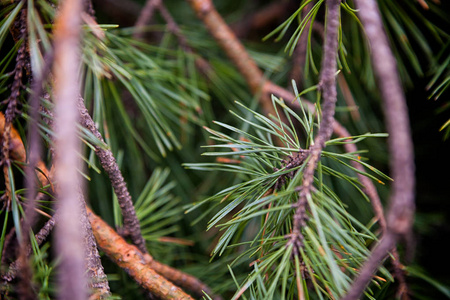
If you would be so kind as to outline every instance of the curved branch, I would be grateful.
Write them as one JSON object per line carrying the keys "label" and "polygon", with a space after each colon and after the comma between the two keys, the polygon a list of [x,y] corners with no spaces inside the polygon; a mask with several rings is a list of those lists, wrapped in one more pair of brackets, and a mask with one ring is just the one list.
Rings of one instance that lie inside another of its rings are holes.
{"label": "curved branch", "polygon": [[136,22],[134,26],[135,28],[133,33],[133,37],[136,39],[140,39],[142,38],[144,33],[143,28],[143,27],[147,25],[151,19],[155,11],[161,3],[161,0],[147,0],[144,7],[142,9]]}
{"label": "curved branch", "polygon": [[322,91],[322,97],[323,101],[322,108],[322,118],[317,136],[314,141],[314,145],[311,146],[309,159],[303,175],[303,179],[300,193],[295,214],[291,238],[290,242],[294,245],[294,249],[298,250],[302,245],[303,236],[301,233],[301,229],[305,224],[307,218],[306,213],[307,198],[309,197],[313,188],[314,174],[323,149],[325,145],[325,142],[329,140],[332,134],[333,130],[335,107],[337,99],[336,82],[338,40],[339,28],[340,0],[327,0],[326,29],[326,33],[323,53],[322,66],[319,85]]}
{"label": "curved branch", "polygon": [[[145,241],[142,235],[139,221],[137,218],[132,199],[116,160],[111,151],[95,145],[95,152],[103,168],[108,175],[117,198],[121,209],[124,223],[124,230],[130,237],[132,241],[142,253],[147,253]],[[80,121],[81,125],[93,133],[100,141],[104,142],[103,138],[96,126],[84,104],[84,100],[79,96],[77,105],[81,116]]]}
{"label": "curved branch", "polygon": [[[384,102],[384,110],[389,137],[390,166],[393,179],[394,179],[387,217],[387,229],[368,261],[364,264],[359,275],[352,285],[345,299],[356,299],[361,295],[371,279],[372,273],[382,264],[382,260],[401,237],[406,238],[411,230],[415,208],[414,199],[414,169],[413,146],[405,97],[403,93],[394,57],[390,48],[387,37],[383,29],[383,25],[376,1],[372,0],[355,1],[359,10],[359,16],[364,27],[370,45],[372,62],[380,91]],[[387,240],[392,243],[391,247],[383,247]]]}

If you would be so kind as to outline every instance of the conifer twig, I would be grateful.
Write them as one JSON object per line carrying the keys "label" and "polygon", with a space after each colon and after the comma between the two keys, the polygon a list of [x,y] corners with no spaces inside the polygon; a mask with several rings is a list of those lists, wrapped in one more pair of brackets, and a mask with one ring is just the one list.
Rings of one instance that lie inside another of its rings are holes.
{"label": "conifer twig", "polygon": [[[221,299],[218,295],[213,295],[211,289],[197,278],[166,265],[152,259],[147,259],[149,262],[149,267],[153,269],[160,274],[169,280],[182,287],[194,292],[199,296],[203,296],[203,290],[215,299]],[[84,105],[83,99],[79,96],[78,102],[79,100],[78,107],[82,116],[81,124],[90,130],[95,125],[90,117],[86,108]],[[92,132],[99,140],[103,141],[100,133],[96,129]],[[140,251],[147,258],[151,257],[148,253],[147,249],[145,247],[145,252]],[[101,150],[106,151],[111,151],[98,148]],[[108,157],[108,154],[104,155]],[[110,155],[112,156],[112,152]]]}
{"label": "conifer twig", "polygon": [[107,224],[97,216],[87,207],[88,216],[92,226],[98,245],[103,252],[120,267],[124,269],[138,283],[153,294],[163,299],[193,299],[188,295],[157,272],[147,263],[152,259],[149,254],[144,254],[135,246],[129,244],[120,236]]}
{"label": "conifer twig", "polygon": [[[166,277],[166,278],[183,287],[196,292],[201,296],[203,290],[209,294],[211,294],[209,287],[195,277],[189,275],[153,260],[150,262],[150,267],[155,269],[155,271]],[[111,177],[110,172],[112,172],[114,177],[118,177],[120,176],[124,186],[126,181],[124,181],[117,164],[110,150],[106,150],[100,147],[95,146],[97,156],[99,157],[100,162],[110,176]],[[85,106],[82,98],[80,96],[78,104],[81,115],[81,124],[92,132],[99,140],[104,141],[101,135],[98,131]],[[134,243],[142,254],[149,255],[142,236],[140,233],[140,228],[139,223],[136,224],[139,226],[139,231],[132,232],[137,236],[137,232],[142,240],[143,249],[140,248],[138,244]],[[138,222],[134,209],[131,201],[131,207],[137,222]],[[111,179],[112,183],[114,182],[121,181],[118,179]],[[124,224],[125,222],[125,213],[122,208],[122,213],[124,217]],[[125,195],[129,195],[127,189]],[[116,195],[119,197],[116,191]],[[216,299],[220,299],[217,296]],[[110,170],[114,169],[114,171]]]}
{"label": "conifer twig", "polygon": [[[28,101],[29,105],[28,140],[29,147],[28,154],[28,163],[26,169],[26,189],[27,187],[26,197],[27,201],[24,210],[24,216],[21,223],[21,228],[24,233],[29,233],[37,221],[36,204],[36,196],[43,196],[37,193],[37,186],[36,177],[41,179],[41,184],[48,184],[48,179],[44,175],[36,171],[36,167],[41,161],[41,168],[45,166],[40,159],[42,148],[38,127],[40,97],[42,93],[44,83],[51,69],[51,65],[53,61],[53,51],[49,51],[44,59],[45,63],[39,73],[33,77],[31,84],[31,93]],[[29,234],[23,234],[22,239],[19,244],[19,262],[18,266],[22,269],[18,272],[21,276],[19,283],[24,286],[20,290],[29,291],[26,293],[32,293],[32,289],[28,288],[31,282],[31,271],[28,260],[31,250]],[[25,279],[24,274],[29,276],[29,280]]]}
{"label": "conifer twig", "polygon": [[82,191],[79,188],[79,203],[84,207],[81,210],[81,221],[83,233],[85,252],[85,259],[86,273],[89,280],[88,284],[93,293],[90,297],[90,299],[103,299],[111,296],[111,294],[108,280],[101,262],[95,237],[86,211],[84,208],[86,204]]}
{"label": "conifer twig", "polygon": [[[86,216],[86,212],[81,212],[81,225],[85,227],[82,229],[85,248],[84,256],[86,259],[86,264],[84,264],[88,269],[88,275],[90,280],[89,287],[93,289],[94,292],[93,299],[95,299],[110,295],[108,282],[99,258],[99,254],[95,242],[90,224]],[[12,126],[11,131],[11,140],[12,144],[11,153],[12,158],[20,162],[26,162],[26,153],[24,145],[17,131]],[[53,217],[48,220],[35,236],[37,245],[40,245],[48,236],[53,229],[59,217],[57,213]],[[39,159],[37,163],[42,173],[38,178],[40,181],[41,185],[46,185],[50,177],[50,172],[42,161]],[[16,275],[17,267],[20,267],[21,262],[16,261],[11,264],[10,269],[6,275],[2,276],[3,281],[11,281]],[[4,115],[0,112],[0,133],[3,133],[4,129]],[[85,203],[80,189],[78,189],[78,203]],[[28,247],[27,252],[28,256],[31,252],[31,247]]]}
{"label": "conifer twig", "polygon": [[82,0],[66,0],[61,3],[60,10],[55,20],[54,39],[54,56],[53,73],[55,80],[54,92],[55,104],[55,159],[54,163],[55,167],[54,180],[58,182],[57,191],[57,209],[63,222],[57,224],[55,230],[55,238],[56,248],[60,257],[58,294],[61,299],[85,299],[87,295],[86,286],[84,251],[80,226],[81,211],[78,199],[78,188],[81,183],[78,172],[81,166],[78,156],[78,151],[82,147],[77,135],[77,121],[78,117],[76,103],[79,92],[78,72],[80,61],[80,45]]}
{"label": "conifer twig", "polygon": [[[190,4],[192,8],[196,13],[198,18],[202,21],[210,33],[235,65],[246,81],[253,95],[260,95],[259,99],[263,109],[267,113],[271,113],[276,116],[269,94],[272,94],[284,99],[287,105],[291,106],[296,109],[300,109],[300,105],[295,96],[289,91],[265,78],[253,59],[249,55],[241,43],[227,24],[216,10],[211,0],[187,0]],[[348,131],[340,130],[344,127],[335,120],[333,127],[334,131],[338,136],[345,137],[351,135],[341,136],[340,133]],[[315,108],[313,103],[307,101],[303,101],[307,106],[309,110],[314,112]]]}
{"label": "conifer twig", "polygon": [[298,250],[302,245],[303,236],[300,229],[306,224],[306,213],[307,199],[310,195],[313,188],[314,173],[316,168],[326,141],[330,139],[333,129],[335,106],[337,100],[336,81],[338,40],[339,28],[339,16],[340,0],[327,0],[326,4],[327,8],[326,13],[326,34],[325,38],[319,86],[322,92],[322,97],[323,101],[322,106],[322,116],[319,130],[313,144],[310,149],[309,159],[305,168],[301,187],[294,217],[292,233],[290,241],[294,246],[294,253],[297,254]]}
{"label": "conifer twig", "polygon": [[[102,166],[108,175],[115,193],[118,199],[119,205],[121,209],[124,223],[124,232],[130,237],[132,241],[142,253],[147,253],[147,251],[144,238],[142,237],[140,225],[136,215],[132,200],[124,179],[115,158],[110,149],[105,149],[99,146],[95,146],[95,152]],[[86,128],[96,136],[100,141],[104,142],[103,137],[96,127],[87,109],[84,104],[84,101],[80,96],[77,101],[78,109],[80,113],[80,122],[82,126]]]}
{"label": "conifer twig", "polygon": [[199,297],[204,296],[203,292],[207,293],[212,299],[217,300],[223,299],[219,295],[214,295],[209,287],[204,283],[197,278],[160,262],[153,259],[149,262],[149,266],[158,273],[162,275],[169,280],[175,284],[185,289],[193,292]]}
{"label": "conifer twig", "polygon": [[378,244],[374,249],[370,257],[363,266],[358,276],[353,283],[345,299],[356,299],[361,295],[371,279],[373,272],[379,268],[389,251],[392,251],[399,238],[406,238],[410,233],[412,226],[415,206],[414,201],[414,158],[409,121],[405,98],[396,66],[396,62],[389,45],[387,37],[383,29],[383,25],[376,1],[370,0],[358,1],[355,2],[359,10],[358,14],[364,27],[370,47],[370,51],[375,75],[377,79],[380,92],[384,102],[383,106],[386,119],[386,124],[389,134],[390,169],[394,180],[390,197],[387,218],[387,229]]}
{"label": "conifer twig", "polygon": [[135,28],[133,33],[133,37],[136,39],[141,39],[143,35],[144,31],[143,32],[143,27],[148,24],[153,15],[155,11],[161,3],[161,0],[147,0],[144,7],[142,9],[136,22],[134,26]]}

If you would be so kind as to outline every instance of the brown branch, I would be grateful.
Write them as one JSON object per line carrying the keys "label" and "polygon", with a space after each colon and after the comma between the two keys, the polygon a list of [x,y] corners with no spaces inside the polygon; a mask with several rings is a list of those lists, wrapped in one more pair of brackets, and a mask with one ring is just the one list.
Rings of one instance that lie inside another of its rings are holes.
{"label": "brown branch", "polygon": [[[110,295],[108,282],[99,258],[98,250],[97,249],[90,225],[86,218],[83,223],[83,213],[81,217],[82,218],[83,232],[85,248],[86,265],[88,269],[88,275],[90,279],[89,286],[94,292],[92,299],[96,299],[109,296]],[[11,140],[12,145],[11,150],[11,157],[20,162],[25,162],[27,158],[25,148],[20,136],[16,130],[12,127],[11,135],[12,139]],[[35,236],[38,247],[45,240],[53,229],[58,218],[57,213],[53,217],[48,220]],[[17,260],[11,263],[7,273],[2,275],[3,285],[5,285],[13,280],[16,276],[16,274],[20,274],[23,262],[22,260]],[[50,172],[42,161],[40,159],[37,164],[42,172],[38,177],[41,185],[47,185],[49,182]],[[0,132],[3,133],[4,129],[4,115],[0,112]],[[31,253],[31,246],[29,244],[26,252],[28,257]],[[84,199],[80,198],[78,203],[84,203]]]}
{"label": "brown branch", "polygon": [[[287,90],[275,84],[264,77],[262,72],[258,67],[253,59],[249,55],[241,43],[220,15],[215,9],[211,0],[187,0],[191,6],[210,33],[225,52],[230,59],[235,65],[246,81],[253,95],[260,95],[259,99],[263,109],[267,113],[271,113],[276,115],[270,98],[270,94],[276,95],[286,100],[287,104],[297,109],[300,109],[300,105],[293,94]],[[314,104],[304,101],[310,111],[315,111]],[[343,128],[338,122],[334,123]]]}
{"label": "brown branch", "polygon": [[[92,228],[85,209],[86,204],[81,187],[78,187],[78,201],[80,205],[80,222],[83,235],[83,239],[86,273],[89,279],[88,285],[92,293],[89,299],[102,299],[107,298],[111,295],[109,285],[106,274],[104,273],[104,269],[101,263],[100,258]],[[53,227],[51,224],[56,222],[54,220],[46,229],[41,233],[42,229],[36,236],[38,242],[39,244],[38,235],[40,240],[41,238],[40,234],[44,235],[44,238]],[[48,170],[43,170],[47,177],[51,176]],[[50,124],[50,119],[45,119],[50,127],[53,127],[53,124]],[[54,155],[55,152],[52,146],[49,151]],[[55,214],[52,219],[56,219],[57,215]],[[52,115],[51,111],[47,112]]]}
{"label": "brown branch", "polygon": [[158,273],[166,278],[175,284],[179,286],[195,293],[199,297],[204,296],[203,292],[207,293],[211,297],[215,300],[219,300],[223,299],[218,295],[214,295],[209,287],[204,283],[197,278],[162,263],[153,259],[149,262],[149,266],[153,269]]}
{"label": "brown branch", "polygon": [[[124,224],[124,230],[130,237],[132,241],[142,253],[147,253],[147,251],[144,238],[142,236],[139,221],[136,215],[131,196],[127,188],[126,184],[115,158],[110,149],[105,149],[99,146],[95,146],[95,152],[103,168],[109,176],[111,183],[118,200],[122,213]],[[103,138],[98,130],[87,109],[84,104],[84,100],[80,97],[78,97],[77,104],[80,115],[80,122],[82,126],[86,128],[96,136],[100,141],[104,142]]]}
{"label": "brown branch", "polygon": [[[303,77],[303,71],[307,57],[308,39],[310,29],[311,25],[311,19],[306,22],[305,27],[298,41],[295,49],[293,53],[292,65],[292,69],[291,69],[289,78],[295,80],[300,89],[303,85],[302,81]],[[313,3],[311,2],[304,7],[302,11],[302,18],[305,18],[313,6]]]}
{"label": "brown branch", "polygon": [[355,121],[359,121],[360,119],[360,115],[358,110],[358,106],[356,104],[345,77],[342,73],[339,73],[337,77],[339,87],[347,106],[350,110],[350,114],[353,120]]}
{"label": "brown branch", "polygon": [[[202,295],[202,291],[204,291],[211,295],[211,290],[203,283],[196,278],[153,260],[149,266],[156,269],[154,270],[179,285],[193,291],[197,292],[198,295]],[[124,186],[124,190],[119,189],[119,192],[122,197],[128,196],[130,200],[131,206],[124,209],[132,209],[137,223],[138,221],[129,194],[124,181],[114,157],[111,151],[95,146],[96,152],[101,164],[107,172],[114,187],[115,183],[118,182]],[[78,108],[79,108],[81,115],[81,124],[92,132],[99,140],[104,141],[101,135],[98,131],[85,106],[82,98],[79,98]],[[135,243],[141,253],[149,255],[145,246],[145,242],[140,233],[140,227],[138,222],[137,224],[139,230],[133,229],[130,233],[135,235],[135,238],[139,237],[142,238],[143,250]],[[126,215],[123,208],[122,213],[124,217],[124,225]],[[119,198],[118,192],[114,189],[118,198]],[[220,299],[217,296],[216,299]]]}
{"label": "brown branch", "polygon": [[48,219],[48,220],[40,230],[35,234],[35,238],[38,246],[39,245],[40,245],[46,240],[50,233],[53,229],[56,223],[56,216],[55,214],[52,218]]}
{"label": "brown branch", "polygon": [[322,116],[319,130],[317,136],[314,141],[314,145],[311,146],[309,158],[303,175],[303,179],[294,217],[292,233],[290,243],[294,245],[294,253],[298,253],[299,249],[302,245],[303,236],[300,229],[305,226],[307,218],[306,214],[307,200],[310,196],[313,188],[314,173],[321,156],[322,150],[325,146],[325,142],[329,140],[333,131],[335,107],[337,99],[336,84],[337,58],[339,26],[339,16],[340,0],[327,0],[326,4],[327,6],[326,22],[327,26],[323,53],[322,66],[319,85],[322,91],[322,97],[323,101],[322,108]]}
{"label": "brown branch", "polygon": [[143,27],[147,25],[150,21],[154,13],[154,12],[162,2],[160,1],[162,0],[147,0],[144,7],[143,7],[135,24],[134,27],[133,37],[136,39],[141,39],[143,36],[144,32]]}
{"label": "brown branch", "polygon": [[84,209],[86,202],[82,193],[81,189],[79,189],[79,203],[84,207],[81,210],[81,222],[82,227],[85,251],[84,250],[86,273],[89,280],[89,287],[92,291],[93,294],[88,298],[92,300],[97,299],[104,299],[111,296],[108,280],[101,262],[96,242],[91,225],[86,210]]}
{"label": "brown branch", "polygon": [[120,236],[107,224],[97,216],[87,207],[88,216],[91,223],[98,246],[112,261],[122,268],[142,286],[153,294],[163,299],[193,299],[178,287],[156,272],[148,263],[153,258],[148,254],[143,254],[136,246],[129,244]]}
{"label": "brown branch", "polygon": [[[414,168],[413,149],[406,102],[402,89],[394,57],[390,48],[388,40],[383,28],[383,25],[376,1],[370,0],[356,1],[359,12],[359,16],[364,27],[370,46],[370,51],[375,74],[384,104],[384,110],[389,137],[390,167],[393,179],[394,179],[387,217],[387,229],[380,241],[378,246],[374,249],[369,259],[363,266],[359,275],[353,283],[345,299],[356,299],[362,294],[371,279],[371,275],[382,264],[382,260],[393,247],[400,238],[405,238],[410,234],[413,221],[415,205],[414,200]],[[393,245],[385,246],[388,242]]]}
{"label": "brown branch", "polygon": [[370,256],[360,271],[358,276],[352,284],[352,285],[346,296],[341,299],[343,300],[352,300],[359,299],[368,283],[371,280],[378,269],[388,255],[389,251],[393,250],[396,244],[396,236],[389,232],[382,236],[382,237],[373,250]]}
{"label": "brown branch", "polygon": [[[142,27],[149,22],[155,10],[158,10],[161,16],[167,24],[167,28],[170,32],[174,34],[184,51],[190,54],[194,54],[194,50],[192,48],[189,44],[187,39],[182,33],[181,29],[164,4],[161,0],[147,0],[147,1],[135,25],[134,37],[138,39],[142,37],[143,32]],[[208,76],[212,69],[208,61],[201,57],[202,56],[195,55],[195,64],[197,68],[203,75]]]}
{"label": "brown branch", "polygon": [[61,3],[60,10],[55,20],[54,39],[54,56],[53,73],[55,80],[54,92],[55,104],[55,175],[54,180],[58,182],[57,191],[57,209],[63,222],[58,222],[55,229],[55,241],[57,252],[60,258],[58,282],[58,294],[61,299],[85,299],[87,295],[84,262],[84,250],[80,225],[81,211],[78,196],[78,188],[81,183],[78,172],[81,165],[77,154],[81,146],[78,138],[76,125],[78,117],[76,103],[79,92],[78,71],[80,60],[79,48],[80,44],[82,0],[68,0]]}
{"label": "brown branch", "polygon": [[[215,299],[222,299],[218,296],[213,295],[209,287],[195,277],[180,271],[156,261],[148,258],[150,267],[155,269],[155,271],[159,273],[169,280],[180,286],[196,293],[197,295],[202,296],[202,291],[204,291]],[[83,103],[81,108],[82,114],[88,114],[88,113]],[[142,252],[147,258],[152,257],[146,252]],[[102,140],[100,134],[93,133]],[[79,101],[82,101],[82,98],[79,98]],[[95,230],[94,226],[93,228],[94,232]]]}

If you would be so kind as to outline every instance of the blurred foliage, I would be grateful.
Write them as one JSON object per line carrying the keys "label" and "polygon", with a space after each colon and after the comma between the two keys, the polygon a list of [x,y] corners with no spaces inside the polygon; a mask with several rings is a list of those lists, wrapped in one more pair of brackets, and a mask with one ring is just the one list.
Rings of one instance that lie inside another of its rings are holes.
{"label": "blurred foliage", "polygon": [[[387,199],[389,189],[388,162],[382,112],[364,34],[353,1],[342,1],[339,58],[340,76],[336,117],[352,134],[360,153],[344,153],[342,144],[350,141],[335,139],[328,142],[316,174],[316,190],[309,202],[310,224],[305,230],[305,245],[301,256],[291,257],[292,247],[287,244],[297,186],[301,178],[302,165],[293,170],[284,169],[281,161],[300,148],[307,149],[313,138],[318,125],[311,112],[290,110],[281,99],[272,97],[274,108],[289,115],[288,124],[280,125],[279,116],[263,116],[256,97],[252,96],[244,80],[193,13],[185,1],[164,1],[194,52],[186,51],[161,16],[156,12],[146,31],[144,40],[133,39],[133,26],[144,1],[93,1],[99,27],[84,25],[82,43],[81,94],[107,145],[117,158],[133,199],[150,252],[156,259],[198,277],[227,299],[240,295],[242,299],[294,299],[301,293],[308,299],[340,298],[379,234],[377,225],[372,223],[373,213],[349,162],[356,159],[371,170],[364,174],[375,181],[381,198]],[[446,117],[439,127],[427,129],[444,132],[442,139],[450,134],[448,111],[450,12],[446,3],[438,4],[428,1],[429,9],[425,10],[417,1],[378,0],[405,89],[408,93],[423,95],[408,99],[408,105],[420,109],[426,101],[434,101],[439,107],[428,114]],[[277,19],[243,34],[241,38],[251,56],[269,79],[302,95],[300,99],[316,103],[320,112],[320,95],[315,88],[318,84],[323,40],[324,0],[279,1],[288,8]],[[28,0],[24,2],[0,1],[0,101],[8,100],[17,51],[23,39],[13,34],[22,10],[26,9],[27,39],[30,62],[19,100],[21,113],[14,123],[26,145],[27,114],[30,78],[38,78],[52,49],[52,23],[56,10],[56,1]],[[120,212],[107,176],[102,172],[92,147],[100,142],[83,130],[80,135],[85,145],[84,158],[88,202],[101,217],[114,226],[121,226]],[[414,299],[429,299],[426,295],[449,296],[450,277],[433,278],[435,269],[426,264],[419,254],[406,269]],[[20,235],[20,220],[25,200],[24,174],[16,162],[7,172],[15,194],[10,211],[3,208],[0,250],[4,248],[8,233],[13,229]],[[50,242],[38,248],[32,238],[34,279],[40,299],[53,298],[56,260],[52,254]],[[234,28],[251,21],[251,17],[274,1],[216,1],[217,9]],[[115,297],[144,299],[144,292],[121,270],[103,256],[103,262]],[[391,299],[397,287],[392,280],[390,264],[386,263],[366,293],[368,299]],[[445,212],[436,210],[440,218],[426,218],[429,207],[422,214],[420,202],[423,195],[418,193],[418,216],[416,224],[419,240],[445,221]],[[290,75],[300,35],[307,35],[306,56],[302,78],[292,85]],[[53,132],[41,121],[40,130],[45,147],[44,161],[50,162],[49,146]],[[275,193],[269,193],[278,179],[293,171],[297,172]],[[196,68],[197,57],[205,58],[211,68],[206,75]],[[38,204],[43,212],[52,213],[52,198],[47,198]],[[446,257],[435,257],[433,262],[439,265]],[[41,99],[44,106],[51,108],[51,100]],[[284,142],[284,147],[273,143],[276,138]]]}

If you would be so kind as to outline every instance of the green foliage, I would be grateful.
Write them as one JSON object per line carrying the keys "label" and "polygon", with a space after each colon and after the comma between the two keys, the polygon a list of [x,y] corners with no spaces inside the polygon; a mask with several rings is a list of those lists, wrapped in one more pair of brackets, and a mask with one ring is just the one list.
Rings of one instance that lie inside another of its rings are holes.
{"label": "green foliage", "polygon": [[[88,203],[107,221],[119,228],[122,223],[122,217],[108,178],[101,169],[95,156],[94,146],[111,149],[119,164],[133,198],[144,236],[152,256],[199,278],[228,299],[334,299],[342,297],[378,238],[379,232],[369,201],[357,176],[361,173],[375,183],[383,200],[387,198],[391,179],[387,174],[386,142],[378,97],[365,36],[352,1],[342,1],[339,43],[339,76],[343,77],[356,103],[352,106],[344,94],[344,87],[340,85],[336,116],[354,136],[328,140],[315,174],[313,193],[307,203],[308,222],[302,229],[303,247],[297,255],[289,241],[304,168],[307,160],[288,168],[289,161],[311,146],[317,133],[321,110],[318,80],[323,42],[320,26],[323,19],[325,1],[306,0],[271,33],[264,33],[263,45],[259,39],[246,41],[249,53],[268,78],[284,86],[289,81],[290,60],[301,36],[307,34],[306,57],[300,93],[293,84],[301,110],[295,111],[281,99],[271,97],[277,114],[268,116],[261,112],[257,97],[250,94],[243,79],[204,28],[196,24],[183,5],[170,7],[179,17],[182,32],[194,52],[185,51],[169,27],[157,20],[147,30],[153,36],[149,43],[132,38],[133,28],[122,28],[115,24],[84,25],[81,52],[82,63],[80,67],[81,95],[104,139],[103,143],[81,126],[79,136],[85,146],[81,154],[87,168],[80,171],[86,179]],[[431,17],[423,13],[413,0],[389,1],[378,1],[405,87],[411,88],[419,77],[426,78],[429,97],[445,102],[440,111],[448,111],[448,100],[444,97],[449,85],[448,30],[439,24],[448,24],[448,13],[438,10],[436,5],[430,4]],[[19,18],[22,9],[26,9],[27,37],[30,65],[27,76],[39,78],[52,51],[52,25],[56,11],[56,3],[42,0],[2,1],[0,12],[0,94],[2,102],[9,97],[17,51],[23,40],[14,41],[10,29]],[[25,198],[23,163],[14,162],[7,170],[13,196],[10,210],[2,209],[0,251],[2,256],[8,233],[24,234],[20,226]],[[39,247],[32,235],[32,266],[36,291],[40,299],[54,298],[57,258],[51,255],[53,240]],[[144,298],[142,291],[124,272],[102,257],[115,298]],[[365,296],[370,299],[388,299],[396,286],[391,271],[386,264],[374,278]],[[22,111],[14,123],[27,147],[26,130],[29,120],[29,82],[25,82],[20,98]],[[412,290],[424,283],[449,298],[448,288],[414,264],[406,268],[410,276],[420,280]],[[39,129],[45,147],[44,162],[51,161],[49,147],[52,143],[53,131],[45,122],[40,122]],[[54,201],[47,187],[39,187],[44,196],[37,208],[44,213],[52,214]],[[205,75],[196,68],[196,60],[204,57],[212,68]],[[359,150],[353,153],[343,152],[345,143],[356,143]],[[43,97],[40,104],[51,111],[53,105],[51,97]],[[302,108],[306,100],[316,103],[316,112]],[[223,14],[248,14],[242,4],[237,12],[224,10]],[[449,121],[442,125],[446,138],[450,133]],[[361,117],[357,120],[350,115],[356,106]],[[362,172],[354,167],[355,161],[368,171]],[[42,110],[41,117],[53,118]],[[46,82],[45,91],[49,91],[52,85]]]}
{"label": "green foliage", "polygon": [[[288,116],[289,124],[282,123],[278,114],[269,118],[237,103],[242,114],[231,112],[247,129],[243,130],[220,122],[214,122],[224,130],[230,131],[231,135],[207,128],[216,144],[205,146],[207,149],[225,149],[230,151],[207,151],[203,155],[229,159],[222,163],[185,164],[185,167],[204,171],[215,170],[235,173],[239,180],[236,184],[193,206],[191,210],[198,209],[207,202],[212,202],[221,209],[209,220],[208,229],[218,226],[223,233],[213,251],[213,255],[222,255],[238,249],[241,257],[245,257],[251,261],[254,267],[246,281],[239,285],[241,291],[248,289],[258,293],[258,298],[296,298],[299,290],[297,281],[308,285],[312,284],[316,293],[322,297],[338,298],[343,295],[355,271],[367,257],[369,252],[366,246],[377,238],[368,228],[346,211],[345,205],[326,183],[326,177],[335,177],[351,183],[360,194],[361,200],[365,197],[355,175],[355,168],[350,166],[348,162],[352,160],[360,162],[361,159],[357,153],[342,153],[324,152],[324,157],[332,158],[345,166],[352,171],[353,175],[344,174],[321,163],[317,171],[318,176],[315,180],[315,192],[308,202],[309,221],[306,227],[302,229],[304,247],[299,257],[292,261],[292,246],[288,243],[294,211],[293,204],[298,200],[298,188],[301,184],[304,164],[288,167],[289,158],[309,145],[301,145],[299,138],[300,132],[293,124],[293,119],[303,125],[301,132],[307,134],[304,140],[312,142],[317,125],[312,114],[303,113],[303,119],[277,98],[272,99],[277,112],[282,111]],[[382,134],[366,134],[348,139],[336,139],[328,141],[327,146],[348,143],[355,143],[369,137],[386,136]],[[369,165],[364,163],[375,174],[363,174],[379,181],[376,176],[390,179]],[[384,270],[382,275],[392,280],[388,272]],[[282,145],[276,146],[273,141],[281,141]],[[282,186],[277,189],[277,183],[282,182]],[[349,195],[340,195],[345,198]]]}

